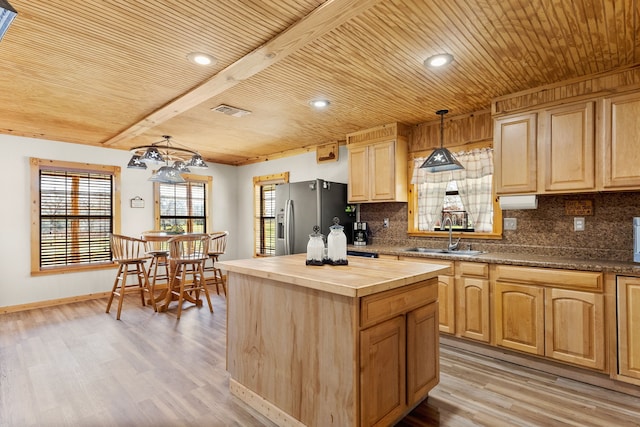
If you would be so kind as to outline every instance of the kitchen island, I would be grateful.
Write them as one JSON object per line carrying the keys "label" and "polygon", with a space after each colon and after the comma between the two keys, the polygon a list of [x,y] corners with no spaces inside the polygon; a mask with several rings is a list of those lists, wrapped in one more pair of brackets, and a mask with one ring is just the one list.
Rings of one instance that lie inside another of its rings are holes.
{"label": "kitchen island", "polygon": [[347,426],[392,425],[423,400],[439,380],[438,343],[437,276],[444,270],[441,265],[351,257],[347,266],[305,266],[305,254],[220,262],[219,267],[228,272],[227,345],[227,369],[230,374],[230,389],[233,394],[280,426]]}

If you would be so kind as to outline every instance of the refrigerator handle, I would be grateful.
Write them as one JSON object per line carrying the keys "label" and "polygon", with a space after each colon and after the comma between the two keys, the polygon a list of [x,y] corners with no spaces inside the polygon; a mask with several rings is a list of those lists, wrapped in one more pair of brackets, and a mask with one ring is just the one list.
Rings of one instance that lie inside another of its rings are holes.
{"label": "refrigerator handle", "polygon": [[287,199],[285,206],[285,221],[284,231],[285,255],[290,255],[292,252],[293,233],[293,229],[292,218],[293,218],[292,211],[293,207],[291,199]]}

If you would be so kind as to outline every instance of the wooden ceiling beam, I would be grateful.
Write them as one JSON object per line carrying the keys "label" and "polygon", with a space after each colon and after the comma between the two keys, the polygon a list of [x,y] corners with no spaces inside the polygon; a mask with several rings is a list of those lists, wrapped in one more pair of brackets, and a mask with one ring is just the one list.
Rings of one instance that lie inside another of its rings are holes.
{"label": "wooden ceiling beam", "polygon": [[103,146],[111,146],[140,135],[152,128],[188,110],[229,89],[244,80],[249,78],[303,48],[310,43],[368,9],[382,0],[328,0],[312,12],[260,47],[230,65],[208,80],[162,107],[118,134],[103,142]]}

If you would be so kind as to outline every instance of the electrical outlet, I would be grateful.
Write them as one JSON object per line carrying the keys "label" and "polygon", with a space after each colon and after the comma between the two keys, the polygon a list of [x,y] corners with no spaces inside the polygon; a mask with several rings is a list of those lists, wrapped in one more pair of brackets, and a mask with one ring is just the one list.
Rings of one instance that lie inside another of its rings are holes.
{"label": "electrical outlet", "polygon": [[389,218],[384,218],[383,221],[383,228],[388,228],[389,226]]}
{"label": "electrical outlet", "polygon": [[503,219],[504,223],[504,230],[516,230],[517,228],[517,219],[515,218],[505,218]]}
{"label": "electrical outlet", "polygon": [[585,218],[583,217],[574,217],[574,231],[584,231],[585,229]]}

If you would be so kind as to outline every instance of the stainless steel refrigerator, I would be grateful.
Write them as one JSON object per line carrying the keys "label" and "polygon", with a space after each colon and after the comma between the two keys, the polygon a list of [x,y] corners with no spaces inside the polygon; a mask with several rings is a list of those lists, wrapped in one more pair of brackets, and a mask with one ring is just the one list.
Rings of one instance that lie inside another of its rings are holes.
{"label": "stainless steel refrigerator", "polygon": [[312,181],[282,184],[276,185],[275,195],[276,205],[276,255],[285,255],[299,253],[305,253],[309,237],[313,230],[314,225],[319,225],[321,233],[325,235],[325,243],[334,217],[338,217],[349,241],[351,236],[351,219],[345,211],[347,204],[347,184],[337,183],[317,179]]}

